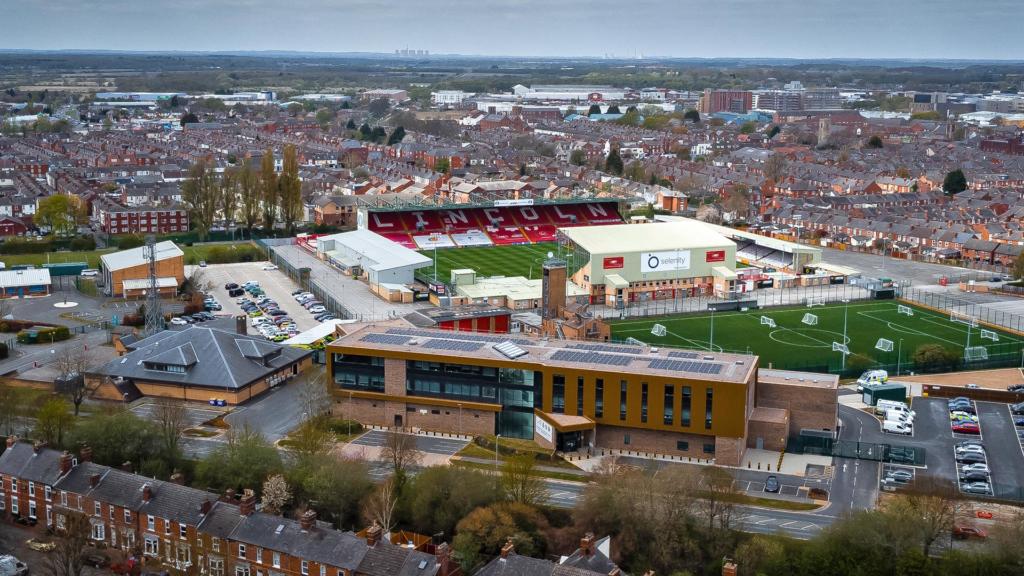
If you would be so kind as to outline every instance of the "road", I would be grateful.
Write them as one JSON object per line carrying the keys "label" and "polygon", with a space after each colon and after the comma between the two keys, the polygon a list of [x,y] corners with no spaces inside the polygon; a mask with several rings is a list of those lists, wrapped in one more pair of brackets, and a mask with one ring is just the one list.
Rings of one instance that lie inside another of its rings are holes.
{"label": "road", "polygon": [[[873,509],[878,495],[880,463],[874,461],[835,457],[834,462],[836,470],[832,485],[830,511],[834,513]],[[878,420],[868,413],[843,405],[839,405],[839,416],[841,424],[839,440],[844,441],[879,443],[892,440],[882,436]]]}

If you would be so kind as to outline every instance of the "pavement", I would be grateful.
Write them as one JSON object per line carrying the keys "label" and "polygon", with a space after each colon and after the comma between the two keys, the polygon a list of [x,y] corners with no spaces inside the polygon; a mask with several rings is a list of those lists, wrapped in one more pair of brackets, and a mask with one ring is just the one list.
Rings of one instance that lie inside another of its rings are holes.
{"label": "pavement", "polygon": [[1024,482],[1024,453],[1008,404],[989,402],[977,402],[976,405],[990,469],[993,491],[996,498],[1019,499],[1024,497],[1022,486]]}
{"label": "pavement", "polygon": [[944,277],[954,277],[964,274],[977,274],[979,271],[942,264],[911,261],[873,254],[860,252],[839,250],[831,248],[821,248],[823,261],[853,268],[861,271],[865,277],[885,277],[910,280],[916,285],[937,283],[938,279]]}

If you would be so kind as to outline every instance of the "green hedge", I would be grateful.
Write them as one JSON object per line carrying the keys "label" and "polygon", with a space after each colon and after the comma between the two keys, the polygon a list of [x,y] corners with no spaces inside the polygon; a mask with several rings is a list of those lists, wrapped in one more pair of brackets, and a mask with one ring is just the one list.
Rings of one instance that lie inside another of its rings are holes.
{"label": "green hedge", "polygon": [[56,327],[57,325],[47,323],[10,319],[8,320],[0,320],[0,332],[5,333],[16,332],[35,327]]}
{"label": "green hedge", "polygon": [[256,246],[249,244],[244,245],[224,246],[213,246],[206,251],[205,262],[212,264],[218,264],[240,262],[258,262],[266,259],[266,255],[263,250]]}
{"label": "green hedge", "polygon": [[23,330],[17,333],[17,341],[20,343],[48,343],[66,340],[71,338],[71,334],[70,329],[66,326],[55,326],[37,330],[37,336],[34,341],[30,339],[30,334],[29,330]]}
{"label": "green hedge", "polygon": [[75,251],[95,250],[95,241],[90,237],[76,237],[72,238],[57,239],[49,238],[43,241],[12,239],[0,243],[0,254],[40,254],[48,252],[54,252],[65,249]]}

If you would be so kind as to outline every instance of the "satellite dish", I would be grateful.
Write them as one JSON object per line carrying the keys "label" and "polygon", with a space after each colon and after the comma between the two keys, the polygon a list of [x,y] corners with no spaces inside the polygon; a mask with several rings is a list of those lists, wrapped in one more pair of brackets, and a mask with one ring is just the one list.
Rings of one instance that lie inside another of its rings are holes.
{"label": "satellite dish", "polygon": [[553,258],[554,256],[553,252],[549,251],[547,254],[548,259],[549,258]]}

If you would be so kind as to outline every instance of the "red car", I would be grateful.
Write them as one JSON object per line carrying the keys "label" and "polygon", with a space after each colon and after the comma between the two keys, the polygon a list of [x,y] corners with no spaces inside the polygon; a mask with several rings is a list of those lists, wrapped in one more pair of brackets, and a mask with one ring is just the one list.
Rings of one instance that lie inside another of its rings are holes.
{"label": "red car", "polygon": [[980,434],[980,428],[977,423],[969,422],[962,422],[952,426],[952,431],[956,433],[971,434]]}
{"label": "red car", "polygon": [[955,525],[952,531],[952,534],[955,538],[962,539],[974,538],[981,539],[987,538],[987,532],[983,529],[972,526]]}

